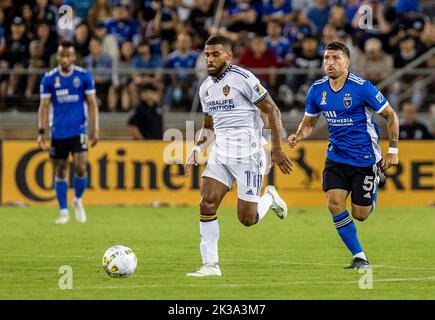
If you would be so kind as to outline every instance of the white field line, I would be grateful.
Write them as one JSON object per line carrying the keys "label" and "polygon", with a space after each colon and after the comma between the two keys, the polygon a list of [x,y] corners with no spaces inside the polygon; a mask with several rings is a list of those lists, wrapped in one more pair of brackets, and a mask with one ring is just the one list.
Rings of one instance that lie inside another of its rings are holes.
{"label": "white field line", "polygon": [[[213,283],[212,287],[233,288],[253,288],[278,287],[283,287],[291,285],[328,285],[351,284],[358,284],[360,281],[293,281],[277,284],[260,284],[256,283],[252,284],[227,284]],[[193,287],[191,288],[200,287],[210,287],[210,283],[207,281],[202,282],[198,282],[194,284],[170,285],[167,284],[163,285],[155,285],[151,284],[147,285],[136,285],[116,286],[112,285],[104,286],[96,286],[74,287],[75,290],[88,290],[93,289],[97,290],[120,289],[130,289],[153,288]],[[435,281],[435,276],[430,277],[414,278],[392,278],[378,279],[374,278],[373,282],[379,283],[384,282],[428,282]],[[58,288],[49,288],[49,290],[61,290]],[[191,279],[197,281],[197,279]]]}
{"label": "white field line", "polygon": [[[286,264],[291,265],[324,266],[334,266],[343,267],[343,265],[341,264],[329,264],[325,263],[307,262],[294,262],[282,260],[272,260],[268,261],[262,261],[258,263],[265,264]],[[411,270],[431,270],[435,271],[435,267],[404,267],[384,265],[371,265],[373,269],[374,268],[396,269]],[[235,260],[227,259],[223,259],[221,260],[225,263],[247,263],[251,264],[256,261],[250,260],[245,260],[239,259]]]}

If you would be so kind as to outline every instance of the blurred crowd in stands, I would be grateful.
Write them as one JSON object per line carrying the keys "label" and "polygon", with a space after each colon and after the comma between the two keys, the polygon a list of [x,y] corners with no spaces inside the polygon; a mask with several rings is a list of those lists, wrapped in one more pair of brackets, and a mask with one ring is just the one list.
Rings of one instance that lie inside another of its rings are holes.
{"label": "blurred crowd in stands", "polygon": [[[351,51],[352,70],[378,85],[397,69],[403,67],[432,48],[435,43],[435,1],[396,0],[226,0],[223,11],[216,14],[217,0],[32,0],[2,0],[0,4],[0,69],[10,68],[13,72],[0,74],[0,99],[4,110],[8,107],[5,99],[12,97],[38,98],[40,74],[23,75],[16,71],[56,67],[56,50],[59,39],[73,40],[77,54],[76,64],[93,70],[101,111],[130,111],[141,103],[141,89],[152,83],[163,110],[190,111],[198,85],[206,77],[203,50],[205,40],[212,34],[227,35],[234,42],[234,63],[249,69],[261,68],[266,70],[255,73],[272,94],[282,110],[303,110],[306,91],[313,80],[322,76],[322,56],[326,43],[336,40],[346,43]],[[412,103],[418,111],[435,112],[435,82],[432,75],[411,73],[402,76],[382,89],[396,110],[403,104]],[[59,7],[65,3],[74,9],[74,30],[65,30],[58,27]],[[423,70],[435,67],[435,56],[431,55],[417,67]],[[283,68],[294,68],[297,72],[279,72]]]}

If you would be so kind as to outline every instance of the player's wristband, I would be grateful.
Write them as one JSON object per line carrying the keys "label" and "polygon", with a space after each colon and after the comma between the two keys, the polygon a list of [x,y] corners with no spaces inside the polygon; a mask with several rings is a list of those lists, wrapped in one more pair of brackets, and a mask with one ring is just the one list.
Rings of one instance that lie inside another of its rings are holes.
{"label": "player's wristband", "polygon": [[38,133],[38,134],[42,135],[45,134],[45,129],[43,128],[39,128]]}
{"label": "player's wristband", "polygon": [[200,146],[199,145],[195,145],[192,150],[198,152],[199,154],[202,150]]}
{"label": "player's wristband", "polygon": [[398,148],[396,147],[389,147],[388,152],[388,154],[398,154]]}

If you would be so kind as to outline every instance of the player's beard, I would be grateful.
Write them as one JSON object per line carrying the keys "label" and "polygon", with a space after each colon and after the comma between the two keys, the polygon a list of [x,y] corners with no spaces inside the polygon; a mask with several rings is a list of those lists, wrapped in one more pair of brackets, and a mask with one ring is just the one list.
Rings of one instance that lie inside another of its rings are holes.
{"label": "player's beard", "polygon": [[219,66],[218,65],[214,71],[208,71],[208,75],[209,75],[216,78],[220,76],[228,66],[229,65],[225,62]]}

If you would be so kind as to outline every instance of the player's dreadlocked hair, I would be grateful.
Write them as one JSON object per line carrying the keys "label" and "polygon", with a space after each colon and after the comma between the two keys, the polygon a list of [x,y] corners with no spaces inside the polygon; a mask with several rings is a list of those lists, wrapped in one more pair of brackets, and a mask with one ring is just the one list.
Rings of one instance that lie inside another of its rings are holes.
{"label": "player's dreadlocked hair", "polygon": [[326,46],[325,50],[340,50],[346,54],[349,59],[350,57],[350,51],[348,47],[344,44],[340,42],[336,41],[330,43]]}
{"label": "player's dreadlocked hair", "polygon": [[210,36],[206,42],[205,41],[205,45],[216,45],[220,44],[224,46],[227,49],[232,50],[232,44],[231,40],[223,36],[219,36]]}

